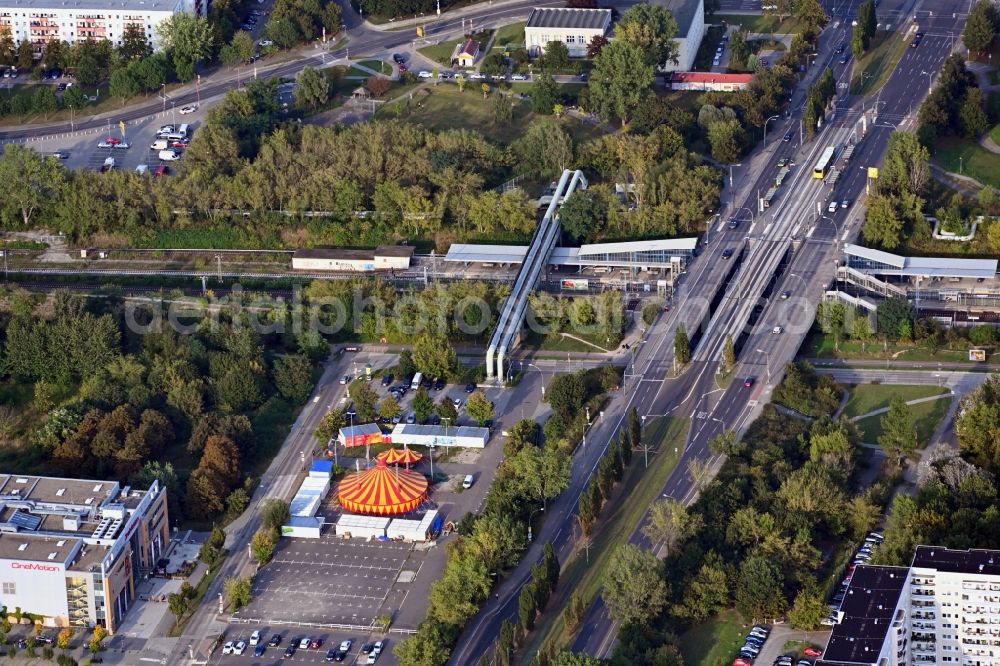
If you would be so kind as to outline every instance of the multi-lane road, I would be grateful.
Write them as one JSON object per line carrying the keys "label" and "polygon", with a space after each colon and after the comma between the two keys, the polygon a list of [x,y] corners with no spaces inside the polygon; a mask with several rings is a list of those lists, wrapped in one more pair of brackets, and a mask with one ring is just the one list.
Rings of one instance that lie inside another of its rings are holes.
{"label": "multi-lane road", "polygon": [[[813,319],[816,305],[834,275],[840,241],[855,234],[864,208],[858,203],[866,186],[866,167],[879,164],[890,133],[916,109],[928,88],[915,85],[925,71],[936,72],[954,46],[954,35],[960,33],[968,3],[945,0],[883,4],[882,10],[895,16],[913,16],[926,35],[920,48],[908,49],[887,83],[873,100],[847,97],[845,85],[838,85],[837,111],[831,122],[810,145],[798,145],[798,119],[780,119],[770,132],[772,140],[751,163],[752,181],[737,189],[747,194],[740,203],[731,205],[708,236],[709,243],[683,283],[674,312],[653,326],[637,357],[638,376],[609,407],[608,413],[623,415],[633,406],[648,416],[667,414],[694,418],[682,459],[662,491],[666,495],[690,502],[696,495],[686,462],[695,459],[717,464],[708,451],[708,441],[725,430],[742,430],[767,399],[785,363],[793,358]],[[488,651],[504,618],[516,620],[518,591],[528,577],[527,567],[538,558],[534,548],[501,588],[499,598],[490,602],[471,622],[453,654],[452,664],[472,664]],[[576,502],[601,452],[620,423],[620,418],[598,424],[588,439],[599,444],[577,454],[571,488],[550,510],[538,542],[552,540],[563,557],[571,553]],[[573,649],[602,658],[610,654],[617,631],[599,597],[587,612]],[[821,38],[819,68],[832,67],[839,84],[849,84],[851,62],[842,65],[833,53],[835,43],[849,42],[849,20],[856,7],[839,3],[833,8],[834,24]],[[811,176],[812,166],[825,145],[843,146],[856,142],[855,154],[833,189]],[[753,376],[751,387],[738,380],[721,390],[714,379],[725,335],[746,336],[740,357],[744,377]],[[678,377],[671,379],[673,331],[683,322],[699,340],[694,362]],[[793,176],[764,215],[758,215],[758,196],[772,185],[779,158],[797,162]],[[826,213],[830,197],[852,202],[846,212]],[[800,86],[791,100],[791,109],[801,108],[804,86]],[[631,541],[653,548],[636,525]],[[859,122],[863,113],[873,108],[863,138]],[[725,295],[712,313],[709,306],[720,287]],[[916,30],[914,22],[905,22],[895,28],[910,33]],[[755,326],[746,325],[751,309],[760,314]],[[734,230],[729,227],[730,216],[743,220]],[[721,258],[725,249],[737,251],[730,260]],[[743,261],[734,273],[729,262]],[[782,141],[785,132],[792,132],[792,141]],[[933,5],[933,17],[922,4]]]}

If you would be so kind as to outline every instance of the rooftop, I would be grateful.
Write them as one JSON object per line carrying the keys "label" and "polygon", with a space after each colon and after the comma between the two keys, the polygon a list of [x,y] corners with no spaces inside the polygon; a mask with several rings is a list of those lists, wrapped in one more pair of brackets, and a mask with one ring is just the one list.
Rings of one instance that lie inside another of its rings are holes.
{"label": "rooftop", "polygon": [[477,56],[480,50],[480,43],[477,41],[470,38],[466,40],[461,49],[460,54],[468,55],[473,58]]}
{"label": "rooftop", "polygon": [[23,475],[0,475],[0,499],[27,501],[65,506],[89,507],[98,506],[117,495],[119,491],[119,483],[112,481],[69,479]]}
{"label": "rooftop", "polygon": [[7,0],[3,3],[4,9],[23,9],[73,11],[81,12],[100,11],[114,11],[171,12],[183,10],[184,0],[37,0]]}
{"label": "rooftop", "polygon": [[71,537],[63,538],[26,534],[18,534],[0,533],[0,559],[9,560],[22,560],[36,562],[47,562],[54,566],[68,565],[74,550],[80,547],[81,539]]}
{"label": "rooftop", "polygon": [[710,83],[734,83],[749,84],[753,78],[753,74],[726,73],[716,72],[671,72],[671,82]]}
{"label": "rooftop", "polygon": [[415,250],[414,246],[390,245],[392,246],[380,246],[374,249],[304,249],[296,250],[293,256],[300,259],[319,259],[342,260],[348,259],[369,260],[382,256],[390,257],[409,257],[413,255]]}
{"label": "rooftop", "polygon": [[678,31],[677,38],[686,38],[697,12],[701,12],[704,18],[704,7],[703,0],[655,0],[654,4],[656,4],[666,7],[674,16],[678,25]]}
{"label": "rooftop", "polygon": [[558,8],[533,8],[526,24],[526,28],[554,28],[577,29],[606,30],[610,24],[612,15],[611,9]]}
{"label": "rooftop", "polygon": [[871,273],[919,277],[957,277],[993,279],[996,275],[998,264],[997,260],[987,259],[975,259],[916,257],[905,257],[845,242],[844,251],[847,255],[887,265],[884,269],[865,269]]}
{"label": "rooftop", "polygon": [[1000,550],[981,550],[977,549],[963,550],[948,549],[934,546],[917,546],[911,567],[966,574],[1000,575]]}
{"label": "rooftop", "polygon": [[489,429],[484,427],[460,426],[442,426],[407,424],[403,423],[395,426],[393,430],[393,435],[401,434],[418,435],[433,437],[464,437],[485,438],[489,437]]}
{"label": "rooftop", "polygon": [[872,664],[876,663],[893,618],[896,606],[907,577],[907,568],[860,565],[855,570],[841,608],[843,619],[833,630],[824,655],[826,664]]}
{"label": "rooftop", "polygon": [[[557,265],[601,265],[603,256],[613,254],[623,254],[653,252],[676,252],[680,255],[689,253],[697,247],[697,238],[664,239],[611,243],[590,244],[579,247],[555,247],[550,257],[550,263]],[[452,244],[443,260],[451,262],[475,262],[513,264],[522,263],[527,252],[527,246]],[[629,262],[620,260],[607,262],[616,265],[623,265]],[[636,263],[646,264],[651,262],[636,256]]]}

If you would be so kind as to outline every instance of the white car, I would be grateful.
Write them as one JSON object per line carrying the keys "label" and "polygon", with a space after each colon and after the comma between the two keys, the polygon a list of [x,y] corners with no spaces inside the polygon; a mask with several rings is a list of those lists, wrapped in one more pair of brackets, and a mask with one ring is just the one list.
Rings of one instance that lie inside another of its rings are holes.
{"label": "white car", "polygon": [[261,639],[261,630],[255,630],[251,635],[249,641],[249,646],[255,646],[259,644]]}
{"label": "white car", "polygon": [[263,40],[258,43],[260,47],[264,48],[272,46],[274,44],[272,40]]}
{"label": "white car", "polygon": [[774,334],[780,334],[783,332],[783,328],[780,326],[777,326],[773,327],[772,332]]}
{"label": "white car", "polygon": [[834,201],[831,201],[828,207],[828,212],[831,213],[835,212],[838,208],[838,203],[836,200],[832,200]]}
{"label": "white car", "polygon": [[232,654],[234,650],[234,645],[235,645],[233,641],[228,641],[223,647],[223,654]]}
{"label": "white car", "polygon": [[367,661],[368,665],[375,664],[380,655],[383,650],[384,646],[384,641],[379,641],[374,644],[372,651],[368,654]]}
{"label": "white car", "polygon": [[130,146],[131,145],[126,142],[123,141],[118,143],[113,146],[114,149],[120,149],[124,150],[129,148]]}
{"label": "white car", "polygon": [[347,653],[350,651],[352,644],[352,640],[345,640],[340,643],[339,650],[342,652]]}
{"label": "white car", "polygon": [[198,105],[187,105],[179,109],[179,113],[183,115],[194,113],[198,109]]}
{"label": "white car", "polygon": [[303,637],[299,643],[299,649],[306,650],[310,649],[311,639],[308,637]]}
{"label": "white car", "polygon": [[158,154],[159,160],[164,161],[175,161],[180,159],[181,155],[177,151],[173,150],[160,150]]}
{"label": "white car", "polygon": [[238,655],[243,655],[248,645],[244,641],[240,641],[235,644],[233,650],[233,654]]}
{"label": "white car", "polygon": [[527,80],[527,76],[517,73],[511,76],[511,80],[516,81],[525,81]]}
{"label": "white car", "polygon": [[422,79],[427,79],[432,77],[433,76],[431,72],[425,70],[421,70],[418,74],[418,77]]}
{"label": "white car", "polygon": [[469,74],[469,78],[473,80],[480,80],[486,78],[484,77],[486,76],[479,72],[473,72]]}

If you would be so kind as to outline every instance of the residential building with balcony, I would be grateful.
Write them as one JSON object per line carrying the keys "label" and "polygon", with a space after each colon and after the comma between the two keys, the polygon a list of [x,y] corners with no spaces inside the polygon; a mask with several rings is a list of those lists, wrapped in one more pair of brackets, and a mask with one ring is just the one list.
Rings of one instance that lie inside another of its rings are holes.
{"label": "residential building with balcony", "polygon": [[910,567],[858,566],[855,570],[823,658],[816,666],[919,666],[937,664],[968,666],[1000,666],[1000,550],[957,550],[931,546],[918,546]]}
{"label": "residential building with balcony", "polygon": [[0,0],[0,24],[8,26],[15,43],[28,41],[40,52],[48,41],[57,40],[73,43],[90,39],[111,41],[115,46],[121,46],[126,26],[133,24],[142,26],[148,40],[155,50],[162,45],[159,25],[175,13],[183,12],[207,15],[210,0]]}

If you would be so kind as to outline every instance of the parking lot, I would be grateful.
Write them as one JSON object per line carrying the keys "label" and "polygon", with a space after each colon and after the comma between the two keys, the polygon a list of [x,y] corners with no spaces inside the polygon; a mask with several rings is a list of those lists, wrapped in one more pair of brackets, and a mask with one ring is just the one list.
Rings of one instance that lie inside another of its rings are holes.
{"label": "parking lot", "polygon": [[[226,640],[248,642],[251,634],[256,629],[261,629],[262,643],[265,647],[260,657],[254,657],[254,648],[248,645],[243,655],[223,654],[219,649],[208,663],[221,665],[262,666],[270,664],[316,664],[327,663],[327,654],[330,649],[338,649],[343,640],[352,640],[351,648],[343,660],[342,664],[367,664],[367,655],[362,651],[365,646],[379,640],[384,640],[385,647],[376,662],[379,666],[390,666],[398,662],[392,653],[392,648],[399,639],[352,634],[348,632],[326,631],[291,630],[281,627],[270,627],[262,625],[243,628],[232,627],[226,636]],[[320,639],[319,649],[296,649],[293,654],[286,656],[287,647],[291,644],[298,645],[300,640],[306,637]],[[281,636],[281,640],[278,646],[267,645],[273,635]]]}
{"label": "parking lot", "polygon": [[395,617],[408,591],[408,585],[419,573],[423,557],[413,557],[413,545],[394,542],[365,542],[326,535],[318,540],[285,538],[281,540],[273,561],[258,574],[254,581],[253,604],[237,613],[238,618],[264,623],[319,625],[370,625],[380,616]]}

